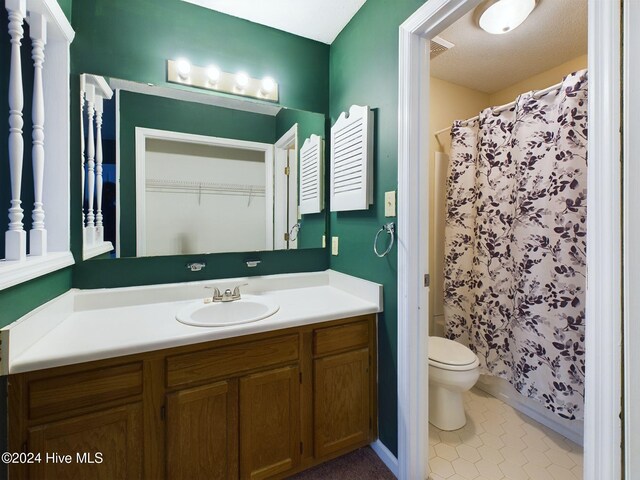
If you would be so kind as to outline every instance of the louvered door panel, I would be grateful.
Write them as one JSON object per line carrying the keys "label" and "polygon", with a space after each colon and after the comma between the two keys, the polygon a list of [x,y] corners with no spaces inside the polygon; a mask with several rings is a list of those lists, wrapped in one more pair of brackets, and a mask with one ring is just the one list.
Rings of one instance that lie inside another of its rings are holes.
{"label": "louvered door panel", "polygon": [[350,109],[348,114],[342,113],[331,130],[331,211],[365,210],[373,203],[373,164],[372,160],[373,152],[373,116],[368,107],[354,105]]}
{"label": "louvered door panel", "polygon": [[324,203],[323,184],[322,179],[324,175],[323,160],[323,151],[322,138],[317,135],[312,135],[305,140],[300,152],[300,193],[299,197],[300,201],[299,208],[301,214],[307,214],[318,213],[322,211],[324,207]]}

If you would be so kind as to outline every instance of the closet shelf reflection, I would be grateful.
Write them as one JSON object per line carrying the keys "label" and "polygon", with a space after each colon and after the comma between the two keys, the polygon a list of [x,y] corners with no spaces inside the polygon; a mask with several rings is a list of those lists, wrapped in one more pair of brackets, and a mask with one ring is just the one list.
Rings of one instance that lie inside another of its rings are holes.
{"label": "closet shelf reflection", "polygon": [[263,185],[235,184],[206,182],[152,179],[146,179],[146,191],[151,192],[174,193],[190,193],[219,195],[242,196],[261,197],[265,197],[265,188]]}

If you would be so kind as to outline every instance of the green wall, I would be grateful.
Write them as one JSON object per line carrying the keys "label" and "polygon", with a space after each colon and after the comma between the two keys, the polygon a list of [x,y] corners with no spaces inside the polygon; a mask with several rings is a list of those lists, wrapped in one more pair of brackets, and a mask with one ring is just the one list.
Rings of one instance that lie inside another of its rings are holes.
{"label": "green wall", "polygon": [[[176,0],[94,0],[73,2],[73,25],[77,35],[71,49],[72,89],[72,185],[79,185],[80,175],[78,82],[79,73],[89,73],[166,86],[166,59],[185,57],[199,66],[215,62],[222,70],[234,72],[242,69],[256,78],[271,74],[280,84],[280,104],[286,107],[328,114],[329,84],[329,46]],[[193,256],[79,261],[74,268],[73,285],[79,288],[92,288],[170,282],[244,275],[320,270],[328,268],[327,251],[318,249],[295,252],[260,252],[256,254],[223,254],[198,256],[208,261],[208,268],[199,275],[187,274],[184,266]],[[81,251],[80,206],[80,189],[72,189],[72,247],[77,260]],[[171,100],[161,102],[146,113],[144,101],[139,99],[137,116],[162,129],[163,118],[169,113]],[[236,125],[217,125],[222,128],[236,130],[248,117],[237,111],[230,120]],[[246,255],[260,257],[263,262],[257,269],[247,269],[243,262]],[[122,213],[130,223],[136,205],[130,200],[122,203]],[[123,160],[123,164],[132,169],[131,158]],[[204,124],[199,127],[204,134],[211,134]],[[188,121],[186,112],[181,120]]]}
{"label": "green wall", "polygon": [[[214,254],[132,258],[114,260],[108,259],[83,262],[77,265],[74,272],[74,287],[83,288],[103,288],[194,281],[285,273],[294,273],[324,270],[330,268],[325,249],[309,249],[304,250]],[[186,264],[193,261],[203,261],[208,265],[200,272],[191,272],[186,268]],[[247,268],[245,261],[257,259],[262,261],[256,268]]]}
{"label": "green wall", "polygon": [[72,280],[72,272],[71,268],[66,268],[47,275],[46,275],[25,283],[0,291],[0,329],[19,318],[35,308],[60,295],[71,288]]}
{"label": "green wall", "polygon": [[397,456],[397,250],[395,246],[387,257],[377,258],[372,249],[374,236],[383,223],[397,219],[384,217],[384,191],[397,190],[398,47],[399,25],[425,2],[421,0],[368,0],[330,47],[330,114],[333,124],[342,111],[347,111],[352,104],[366,105],[374,110],[375,129],[374,146],[374,204],[368,211],[332,213],[330,219],[331,236],[339,236],[340,255],[330,257],[330,264],[333,269],[384,284],[384,314],[379,317],[379,428],[381,441]]}

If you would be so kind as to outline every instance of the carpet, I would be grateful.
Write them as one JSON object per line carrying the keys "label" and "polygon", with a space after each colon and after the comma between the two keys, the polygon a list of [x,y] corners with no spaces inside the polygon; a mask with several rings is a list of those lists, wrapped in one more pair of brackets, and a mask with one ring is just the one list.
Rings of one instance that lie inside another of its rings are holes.
{"label": "carpet", "polygon": [[396,478],[370,447],[364,447],[355,451],[327,462],[288,478],[291,480],[394,480]]}

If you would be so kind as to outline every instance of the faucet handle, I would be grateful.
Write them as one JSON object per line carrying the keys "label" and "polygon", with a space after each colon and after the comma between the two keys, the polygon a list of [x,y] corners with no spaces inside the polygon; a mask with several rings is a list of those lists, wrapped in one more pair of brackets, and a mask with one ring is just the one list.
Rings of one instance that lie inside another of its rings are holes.
{"label": "faucet handle", "polygon": [[205,286],[206,289],[213,289],[213,293],[212,300],[213,302],[217,302],[222,300],[222,295],[219,289],[219,288],[212,286]]}
{"label": "faucet handle", "polygon": [[249,283],[244,283],[236,286],[233,291],[233,297],[234,299],[238,299],[241,298],[240,289],[240,287],[249,285],[247,284]]}

